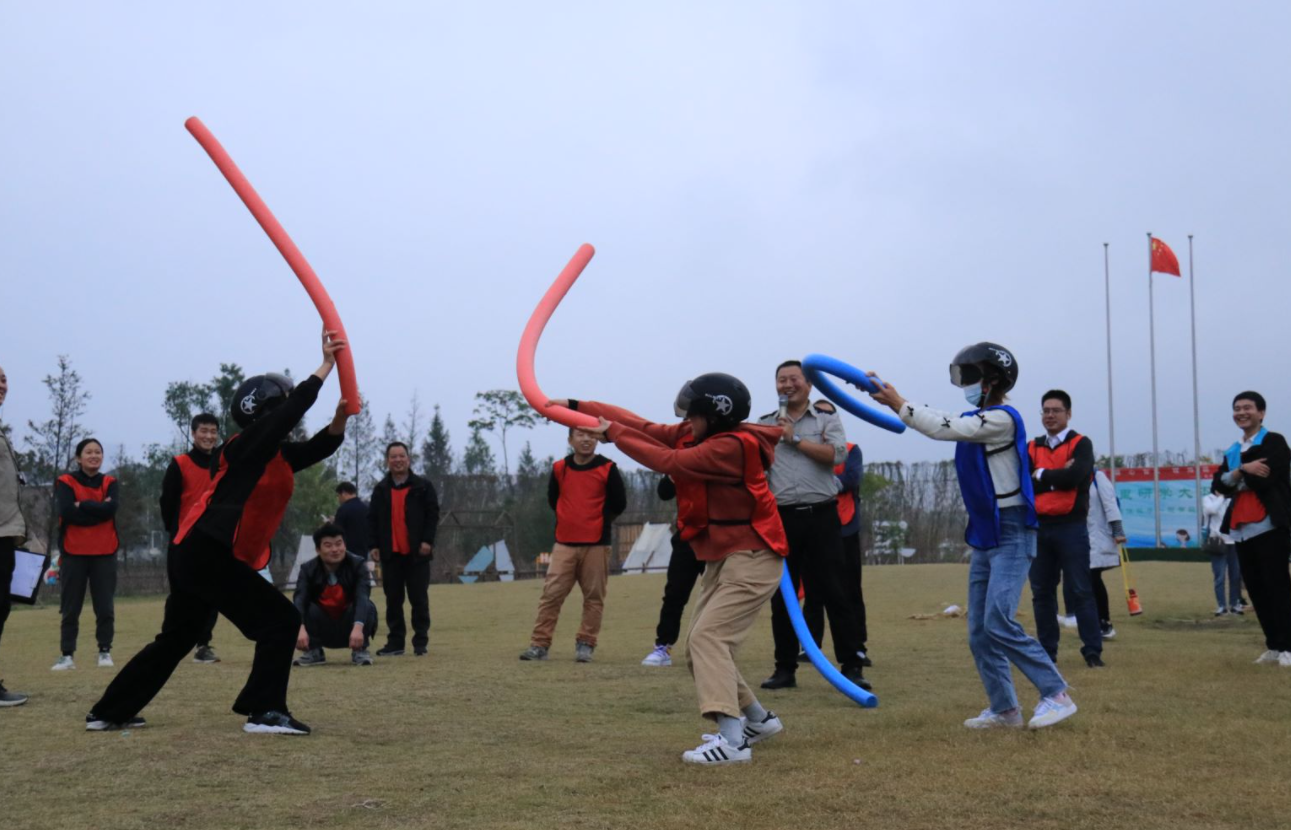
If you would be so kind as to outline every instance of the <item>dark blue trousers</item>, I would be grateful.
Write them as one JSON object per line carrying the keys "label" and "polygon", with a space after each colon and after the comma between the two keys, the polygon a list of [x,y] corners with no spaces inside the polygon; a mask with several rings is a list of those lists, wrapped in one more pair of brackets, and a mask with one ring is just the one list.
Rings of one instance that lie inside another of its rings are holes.
{"label": "dark blue trousers", "polygon": [[1038,640],[1052,659],[1056,661],[1061,629],[1057,620],[1058,612],[1057,589],[1060,581],[1065,582],[1074,604],[1067,609],[1076,615],[1082,656],[1101,655],[1102,647],[1101,630],[1090,578],[1090,549],[1086,522],[1078,521],[1040,525],[1037,540],[1037,555],[1030,568],[1030,581]]}

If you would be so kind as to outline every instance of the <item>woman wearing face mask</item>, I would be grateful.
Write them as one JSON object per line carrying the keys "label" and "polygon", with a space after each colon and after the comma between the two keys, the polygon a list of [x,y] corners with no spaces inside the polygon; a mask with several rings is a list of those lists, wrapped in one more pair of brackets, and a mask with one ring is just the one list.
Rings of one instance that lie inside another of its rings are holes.
{"label": "woman wearing face mask", "polygon": [[119,544],[114,518],[118,507],[118,484],[113,477],[101,473],[104,456],[102,445],[95,438],[86,438],[76,445],[75,456],[78,470],[59,477],[55,484],[55,497],[59,519],[59,532],[61,596],[61,657],[52,667],[55,672],[75,668],[73,660],[79,631],[79,620],[88,584],[96,619],[96,635],[99,667],[112,667],[113,662],[110,654],[114,635],[114,596],[116,584],[116,554]]}
{"label": "woman wearing face mask", "polygon": [[962,389],[972,409],[961,415],[910,404],[888,383],[871,396],[897,413],[904,423],[934,439],[958,442],[955,468],[969,518],[966,540],[972,548],[968,604],[969,644],[989,700],[989,707],[963,725],[977,729],[1023,726],[1023,718],[1011,677],[1010,662],[1034,684],[1041,697],[1028,726],[1034,729],[1050,726],[1076,713],[1076,706],[1067,693],[1067,684],[1039,643],[1014,620],[1020,595],[1036,552],[1037,523],[1027,449],[1026,429],[1018,412],[1004,403],[1018,376],[1017,360],[1008,349],[986,341],[962,349],[950,365],[951,382]]}

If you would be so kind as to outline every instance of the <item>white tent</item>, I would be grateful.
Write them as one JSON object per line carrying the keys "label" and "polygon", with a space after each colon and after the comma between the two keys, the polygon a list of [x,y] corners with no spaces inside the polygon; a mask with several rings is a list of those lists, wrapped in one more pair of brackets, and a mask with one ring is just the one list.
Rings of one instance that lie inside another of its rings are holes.
{"label": "white tent", "polygon": [[514,566],[505,540],[501,540],[494,545],[494,563],[495,569],[499,576],[500,581],[514,581]]}
{"label": "white tent", "polygon": [[462,583],[470,584],[478,581],[480,575],[494,558],[492,547],[487,545],[480,548],[464,567],[463,574],[459,577]]}
{"label": "white tent", "polygon": [[311,535],[303,535],[300,539],[296,556],[287,583],[283,586],[286,591],[294,590],[300,570],[303,565],[317,556]]}
{"label": "white tent", "polygon": [[646,523],[635,542],[622,566],[623,574],[644,573],[648,570],[666,569],[671,559],[671,528],[669,524],[661,523]]}

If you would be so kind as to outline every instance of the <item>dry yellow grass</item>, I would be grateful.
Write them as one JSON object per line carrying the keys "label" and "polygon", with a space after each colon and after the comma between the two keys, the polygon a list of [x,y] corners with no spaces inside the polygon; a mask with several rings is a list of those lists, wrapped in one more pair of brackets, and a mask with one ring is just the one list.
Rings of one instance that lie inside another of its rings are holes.
{"label": "dry yellow grass", "polygon": [[[786,723],[786,733],[757,748],[752,765],[717,769],[687,768],[677,757],[705,730],[684,668],[648,669],[637,665],[652,644],[662,576],[612,578],[601,648],[590,666],[572,662],[577,595],[567,605],[550,663],[520,663],[540,586],[537,582],[433,587],[431,657],[386,659],[370,669],[354,669],[336,652],[334,664],[293,674],[293,711],[316,729],[309,739],[245,735],[227,707],[246,675],[251,649],[224,620],[215,630],[221,665],[184,664],[146,713],[150,727],[130,733],[85,734],[82,718],[114,670],[96,669],[87,650],[74,672],[52,673],[58,621],[56,608],[16,609],[0,649],[0,666],[9,686],[33,694],[27,706],[0,711],[0,795],[6,828],[681,828],[1028,828],[1032,830],[1291,827],[1291,670],[1251,665],[1263,646],[1255,619],[1213,621],[1206,566],[1154,562],[1137,567],[1147,614],[1131,621],[1116,604],[1118,638],[1106,646],[1107,670],[1087,670],[1067,638],[1059,666],[1072,682],[1080,713],[1066,724],[1039,732],[969,732],[959,723],[985,705],[959,620],[912,620],[910,615],[963,601],[966,567],[945,565],[871,568],[865,573],[879,709],[860,710],[807,669],[800,673],[800,688],[763,697]],[[163,603],[148,599],[119,602],[117,659],[120,664],[156,632]],[[761,679],[772,668],[768,613],[764,613],[741,657],[748,678]]]}

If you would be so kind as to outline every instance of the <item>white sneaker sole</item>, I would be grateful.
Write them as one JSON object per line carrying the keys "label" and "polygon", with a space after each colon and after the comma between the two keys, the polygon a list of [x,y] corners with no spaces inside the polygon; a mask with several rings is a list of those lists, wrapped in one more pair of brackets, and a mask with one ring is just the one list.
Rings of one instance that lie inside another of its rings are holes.
{"label": "white sneaker sole", "polygon": [[298,736],[308,736],[310,733],[299,730],[289,727],[254,724],[246,723],[243,727],[244,732],[252,734],[278,734]]}
{"label": "white sneaker sole", "polygon": [[77,667],[73,664],[62,665],[60,664],[56,664],[51,667],[51,671],[66,671],[73,670]]}
{"label": "white sneaker sole", "polygon": [[642,666],[653,667],[670,667],[673,663],[669,657],[661,661],[657,661],[646,658],[641,663]]}
{"label": "white sneaker sole", "polygon": [[1020,719],[1016,722],[1009,722],[1001,720],[992,720],[988,721],[977,718],[973,718],[965,721],[963,725],[968,729],[979,730],[1002,729],[1022,729],[1024,724]]}
{"label": "white sneaker sole", "polygon": [[684,763],[700,766],[719,766],[751,762],[751,753],[743,757],[730,757],[724,760],[708,760],[700,756],[693,755],[690,751],[682,753],[682,759]]}
{"label": "white sneaker sole", "polygon": [[17,700],[0,700],[0,708],[13,707],[24,705],[28,700],[28,698],[24,697]]}
{"label": "white sneaker sole", "polygon": [[116,731],[146,728],[147,723],[131,725],[119,724],[101,721],[92,721],[86,723],[86,731]]}
{"label": "white sneaker sole", "polygon": [[1033,717],[1027,724],[1028,728],[1032,730],[1046,728],[1054,725],[1069,718],[1077,712],[1077,708],[1074,704],[1070,707],[1057,711],[1052,711],[1048,713],[1041,718]]}

